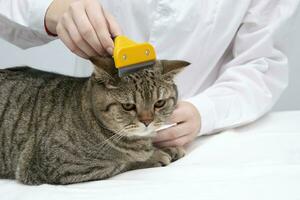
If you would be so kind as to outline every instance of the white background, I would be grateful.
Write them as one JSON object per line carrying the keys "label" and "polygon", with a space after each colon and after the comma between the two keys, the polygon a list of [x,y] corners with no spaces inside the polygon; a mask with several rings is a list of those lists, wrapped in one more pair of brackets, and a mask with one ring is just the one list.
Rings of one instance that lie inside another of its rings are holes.
{"label": "white background", "polygon": [[[86,74],[87,76],[91,71],[91,69],[76,67],[78,68],[68,67],[69,66],[74,66],[75,62],[74,56],[58,41],[55,41],[41,47],[37,47],[26,50],[22,50],[12,45],[5,41],[0,39],[0,68],[22,65],[27,65],[42,69],[49,71],[55,71],[61,73],[72,75]],[[273,109],[274,110],[300,110],[300,39],[300,12],[299,8],[291,27],[287,31],[287,35],[285,39],[282,43],[284,44],[286,53],[289,58],[290,66],[290,81],[289,86]],[[81,62],[86,62],[82,60]]]}

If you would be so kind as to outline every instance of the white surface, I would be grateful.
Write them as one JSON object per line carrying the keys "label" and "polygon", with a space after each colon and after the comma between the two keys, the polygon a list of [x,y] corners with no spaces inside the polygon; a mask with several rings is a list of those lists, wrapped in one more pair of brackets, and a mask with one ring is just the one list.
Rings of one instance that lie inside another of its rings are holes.
{"label": "white surface", "polygon": [[187,156],[167,167],[138,170],[125,173],[117,176],[109,180],[92,182],[67,186],[52,186],[48,185],[36,186],[25,186],[11,180],[0,180],[0,200],[28,199],[59,200],[112,199],[130,200],[165,199],[181,199],[222,200],[231,199],[280,200],[284,199],[291,200],[300,199],[300,111],[289,112],[274,113],[263,118],[254,124],[214,135],[200,138],[187,148],[189,152]]}

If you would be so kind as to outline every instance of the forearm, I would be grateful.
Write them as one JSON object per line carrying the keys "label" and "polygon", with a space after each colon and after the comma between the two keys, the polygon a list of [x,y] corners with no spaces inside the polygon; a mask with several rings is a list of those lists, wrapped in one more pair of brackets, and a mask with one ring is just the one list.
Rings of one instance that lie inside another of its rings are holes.
{"label": "forearm", "polygon": [[44,44],[54,39],[48,36],[44,29],[44,19],[45,13],[52,0],[21,0],[12,0],[8,1],[4,0],[0,0],[0,37],[14,44],[19,47],[23,48],[27,48]]}
{"label": "forearm", "polygon": [[[283,57],[277,66],[251,63],[244,65],[237,66],[229,70],[222,75],[213,86],[209,88],[201,94],[187,100],[195,105],[201,114],[202,126],[200,134],[203,135],[213,133],[243,125],[254,121],[269,111],[276,102],[287,85],[287,63],[285,58]],[[265,69],[269,67],[268,71],[261,71],[261,69]],[[279,73],[280,77],[275,74]]]}

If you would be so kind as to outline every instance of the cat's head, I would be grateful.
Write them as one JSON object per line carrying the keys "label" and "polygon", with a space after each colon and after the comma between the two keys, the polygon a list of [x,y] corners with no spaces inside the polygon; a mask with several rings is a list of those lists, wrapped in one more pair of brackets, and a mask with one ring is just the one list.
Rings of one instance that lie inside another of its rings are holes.
{"label": "cat's head", "polygon": [[147,137],[154,136],[155,130],[164,125],[175,108],[177,101],[177,88],[173,80],[174,76],[182,70],[186,66],[190,63],[183,61],[174,61],[162,60],[158,61],[150,67],[122,77],[119,77],[112,58],[106,57],[95,57],[90,59],[95,67],[92,77],[93,86],[92,89],[92,100],[93,110],[97,118],[106,128],[126,137]]}

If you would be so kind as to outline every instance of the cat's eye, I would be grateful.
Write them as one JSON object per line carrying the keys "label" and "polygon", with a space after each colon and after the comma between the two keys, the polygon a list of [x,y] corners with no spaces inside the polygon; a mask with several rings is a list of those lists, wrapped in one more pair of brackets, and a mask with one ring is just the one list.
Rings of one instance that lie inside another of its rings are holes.
{"label": "cat's eye", "polygon": [[157,108],[160,108],[164,106],[166,102],[166,100],[159,100],[153,105]]}
{"label": "cat's eye", "polygon": [[123,109],[127,111],[135,110],[136,108],[135,104],[127,103],[126,104],[122,104]]}

